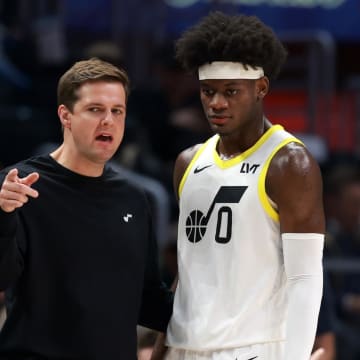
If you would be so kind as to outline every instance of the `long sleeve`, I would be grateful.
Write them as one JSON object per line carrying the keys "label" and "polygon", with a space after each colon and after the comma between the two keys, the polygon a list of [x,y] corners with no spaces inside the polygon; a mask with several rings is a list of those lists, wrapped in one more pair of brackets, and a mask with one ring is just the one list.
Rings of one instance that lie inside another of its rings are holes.
{"label": "long sleeve", "polygon": [[16,212],[6,213],[0,210],[0,290],[4,290],[9,287],[12,283],[17,277],[22,268],[21,261],[19,261],[19,250],[16,241],[17,217]]}
{"label": "long sleeve", "polygon": [[323,288],[322,257],[324,238],[323,234],[305,234],[286,233],[282,234],[283,240],[285,269],[288,281],[288,299],[289,303],[287,325],[286,329],[285,360],[309,360],[311,352],[314,342]]}
{"label": "long sleeve", "polygon": [[141,309],[140,308],[139,324],[152,329],[164,332],[166,331],[168,323],[172,314],[173,302],[173,294],[162,281],[159,269],[158,254],[157,244],[152,232],[151,232],[147,254],[147,259],[145,271],[145,275]]}

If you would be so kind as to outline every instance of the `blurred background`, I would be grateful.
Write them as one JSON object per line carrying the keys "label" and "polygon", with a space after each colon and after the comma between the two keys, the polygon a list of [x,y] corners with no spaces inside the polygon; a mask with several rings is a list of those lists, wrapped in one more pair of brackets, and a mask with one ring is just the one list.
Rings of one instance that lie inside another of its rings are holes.
{"label": "blurred background", "polygon": [[176,155],[185,148],[209,137],[210,133],[199,102],[197,80],[180,70],[173,57],[174,42],[182,32],[212,10],[221,10],[227,13],[256,15],[275,31],[288,49],[288,60],[279,78],[271,84],[270,94],[265,99],[266,114],[271,122],[281,124],[302,139],[319,162],[324,176],[324,200],[328,229],[324,262],[327,282],[326,296],[331,298],[329,316],[331,323],[327,329],[336,335],[337,358],[343,360],[360,359],[360,167],[360,0],[80,0],[0,0],[0,167],[4,167],[30,156],[51,150],[61,141],[61,128],[57,117],[56,88],[59,77],[75,61],[95,56],[127,68],[132,82],[132,92],[129,100],[125,139],[114,159],[114,163],[147,190],[153,208],[159,240],[164,279],[170,284],[176,271],[176,227],[177,207],[172,187],[172,171]]}
{"label": "blurred background", "polygon": [[[165,112],[188,106],[197,107],[197,82],[182,73],[173,59],[173,42],[181,32],[212,10],[221,10],[228,13],[243,13],[256,15],[275,30],[290,52],[288,62],[277,82],[272,83],[272,90],[266,101],[268,117],[275,123],[282,123],[288,130],[308,134],[308,141],[317,141],[314,136],[320,137],[324,143],[317,142],[320,159],[325,161],[325,152],[358,154],[360,130],[358,119],[360,112],[360,21],[360,4],[358,0],[136,0],[129,1],[112,0],[1,0],[0,5],[0,117],[2,133],[0,148],[0,163],[6,165],[29,155],[43,142],[59,141],[59,126],[56,116],[56,85],[59,75],[74,61],[92,56],[98,56],[124,66],[131,75],[133,94],[129,108],[128,127],[136,132],[130,135],[143,142],[150,131],[150,139],[146,139],[151,150],[164,159],[172,160],[182,145],[180,138],[166,140],[158,131],[181,127],[184,132],[192,125],[198,133],[206,130],[206,123],[192,124],[187,112],[179,113],[169,121]],[[160,106],[153,101],[164,101]],[[145,107],[139,108],[140,101]]]}

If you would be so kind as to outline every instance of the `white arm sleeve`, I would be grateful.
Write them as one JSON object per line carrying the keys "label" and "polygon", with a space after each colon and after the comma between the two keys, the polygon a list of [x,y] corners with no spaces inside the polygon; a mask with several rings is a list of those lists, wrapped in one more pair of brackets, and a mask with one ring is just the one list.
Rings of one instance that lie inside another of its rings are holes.
{"label": "white arm sleeve", "polygon": [[282,238],[285,270],[287,278],[288,312],[286,331],[285,353],[284,360],[309,360],[315,337],[322,294],[323,281],[322,258],[324,242],[324,235],[315,233],[283,233]]}

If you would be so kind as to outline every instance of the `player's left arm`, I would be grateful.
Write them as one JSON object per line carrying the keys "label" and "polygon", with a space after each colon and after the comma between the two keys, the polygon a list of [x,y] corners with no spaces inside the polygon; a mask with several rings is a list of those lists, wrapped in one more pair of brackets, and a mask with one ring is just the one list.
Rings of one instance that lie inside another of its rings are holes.
{"label": "player's left arm", "polygon": [[279,214],[281,235],[282,240],[284,265],[287,278],[287,288],[289,304],[286,332],[285,360],[309,360],[314,342],[322,293],[322,256],[324,239],[325,225],[322,196],[322,180],[319,166],[307,149],[300,144],[290,143],[280,150],[273,159],[270,165],[266,183],[267,194],[277,205]]}

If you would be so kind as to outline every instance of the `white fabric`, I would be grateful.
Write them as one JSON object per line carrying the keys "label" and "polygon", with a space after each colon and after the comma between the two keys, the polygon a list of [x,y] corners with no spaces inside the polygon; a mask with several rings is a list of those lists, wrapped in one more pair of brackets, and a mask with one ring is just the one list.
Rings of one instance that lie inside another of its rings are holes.
{"label": "white fabric", "polygon": [[[227,161],[222,161],[216,151],[216,146],[219,139],[218,134],[211,138],[195,157],[185,173],[179,202],[180,210],[178,233],[178,254],[179,280],[176,291],[173,313],[167,332],[167,344],[172,347],[190,350],[205,351],[215,349],[237,348],[258,343],[282,341],[285,337],[285,320],[287,308],[286,297],[286,285],[279,222],[271,217],[264,208],[264,199],[259,190],[264,190],[264,179],[261,175],[274,149],[280,148],[285,141],[293,141],[293,137],[279,126],[274,126],[264,134],[254,146],[243,153]],[[197,237],[203,231],[203,238]]]}
{"label": "white fabric", "polygon": [[214,79],[258,79],[264,76],[264,72],[262,68],[258,67],[254,68],[249,65],[244,66],[244,64],[238,62],[216,61],[209,63],[205,64],[199,67],[198,71],[199,75],[199,80]]}
{"label": "white fabric", "polygon": [[286,334],[285,355],[284,360],[309,360],[315,337],[322,294],[323,277],[322,264],[322,258],[324,242],[324,235],[316,233],[282,233],[285,270],[288,281],[288,298],[289,304]]}
{"label": "white fabric", "polygon": [[283,358],[284,342],[269,342],[271,343],[257,344],[235,349],[227,349],[211,351],[204,351],[200,352],[171,348],[169,348],[165,357],[165,360],[250,360],[248,359],[278,360]]}

